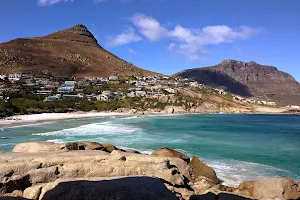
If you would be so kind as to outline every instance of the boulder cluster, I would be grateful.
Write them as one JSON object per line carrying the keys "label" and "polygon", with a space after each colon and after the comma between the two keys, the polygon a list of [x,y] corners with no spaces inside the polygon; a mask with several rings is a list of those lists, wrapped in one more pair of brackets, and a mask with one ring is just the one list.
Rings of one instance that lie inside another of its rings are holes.
{"label": "boulder cluster", "polygon": [[11,153],[0,153],[0,199],[22,199],[45,200],[52,199],[77,200],[81,199],[130,200],[135,199],[158,200],[170,200],[174,199],[191,200],[215,200],[219,199],[226,200],[266,199],[300,199],[300,184],[289,178],[274,178],[243,182],[236,188],[221,185],[214,170],[195,156],[190,159],[187,155],[169,148],[161,148],[148,155],[135,151],[120,149],[110,144],[102,144],[95,142],[75,142],[63,144],[59,144],[48,142],[32,142],[17,144]]}

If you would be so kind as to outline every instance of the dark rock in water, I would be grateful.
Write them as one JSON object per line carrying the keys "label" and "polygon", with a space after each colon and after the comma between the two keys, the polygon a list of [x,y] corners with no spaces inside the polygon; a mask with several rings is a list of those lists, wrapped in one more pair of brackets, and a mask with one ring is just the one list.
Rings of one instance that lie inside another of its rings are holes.
{"label": "dark rock in water", "polygon": [[197,180],[197,178],[204,177],[208,179],[214,183],[218,183],[218,179],[216,174],[213,168],[212,168],[208,166],[203,162],[199,159],[196,157],[194,155],[190,163],[191,164],[189,164],[192,169],[192,174],[195,180]]}
{"label": "dark rock in water", "polygon": [[190,197],[190,200],[253,200],[245,197],[244,197],[232,194],[225,193],[221,193],[217,195],[209,192],[209,193],[202,195],[194,195]]}
{"label": "dark rock in water", "polygon": [[188,163],[190,162],[190,158],[186,155],[180,152],[174,150],[170,148],[164,147],[159,149],[158,149],[151,154],[151,155],[163,157],[173,157],[182,159]]}
{"label": "dark rock in water", "polygon": [[44,194],[43,200],[82,200],[86,199],[91,200],[97,200],[101,199],[106,200],[140,200],[179,200],[172,192],[170,192],[160,180],[156,178],[144,177],[129,177],[120,179],[105,181],[76,181],[59,183],[56,187],[49,191]]}

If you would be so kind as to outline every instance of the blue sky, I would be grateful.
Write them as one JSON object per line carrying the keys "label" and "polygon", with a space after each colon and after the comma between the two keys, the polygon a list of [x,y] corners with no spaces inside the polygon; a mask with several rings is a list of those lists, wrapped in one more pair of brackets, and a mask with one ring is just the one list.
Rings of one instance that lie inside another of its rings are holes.
{"label": "blue sky", "polygon": [[86,25],[96,37],[100,45],[124,59],[131,62],[140,67],[170,75],[184,69],[214,65],[225,59],[234,59],[244,61],[254,61],[258,63],[275,66],[279,69],[291,74],[300,82],[300,0],[294,0],[179,0],[0,0],[0,19],[1,27],[0,42],[5,42],[19,37],[42,36],[80,23]]}

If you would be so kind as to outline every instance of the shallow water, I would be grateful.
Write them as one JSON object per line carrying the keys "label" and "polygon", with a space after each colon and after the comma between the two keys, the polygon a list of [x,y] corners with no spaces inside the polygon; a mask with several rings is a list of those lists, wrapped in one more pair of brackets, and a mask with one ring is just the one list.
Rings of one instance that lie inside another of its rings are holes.
{"label": "shallow water", "polygon": [[180,150],[191,156],[194,155],[198,156],[215,169],[219,178],[223,180],[225,184],[234,185],[243,180],[251,180],[266,177],[289,176],[300,182],[300,116],[284,115],[162,115],[152,115],[148,116],[114,117],[91,119],[73,120],[50,122],[39,124],[0,129],[0,137],[9,138],[0,140],[0,151],[11,151],[14,145],[21,142],[30,141],[48,141],[61,142],[78,141],[82,140],[87,141],[97,141],[101,143],[112,143],[119,147],[132,148],[148,153],[158,148],[165,146]]}

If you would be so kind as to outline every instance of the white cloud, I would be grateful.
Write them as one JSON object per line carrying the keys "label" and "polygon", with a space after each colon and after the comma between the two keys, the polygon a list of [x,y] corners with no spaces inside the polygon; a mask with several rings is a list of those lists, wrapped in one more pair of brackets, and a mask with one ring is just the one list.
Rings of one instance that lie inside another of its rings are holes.
{"label": "white cloud", "polygon": [[[186,28],[181,25],[177,25],[172,29],[162,24],[157,20],[150,16],[147,16],[143,14],[136,14],[129,18],[139,32],[150,41],[158,41],[162,39],[166,39],[171,40],[171,42],[167,49],[172,52],[178,54],[185,56],[188,60],[199,60],[202,54],[207,53],[205,47],[211,45],[217,45],[225,43],[230,43],[234,42],[238,40],[243,40],[251,38],[259,32],[259,30],[243,25],[239,27],[234,28],[224,25],[206,26],[202,28]],[[140,41],[141,37],[136,34],[132,28],[129,32],[118,35],[115,39],[114,46],[125,44],[132,42]],[[135,40],[131,39],[124,41],[124,38],[139,38]],[[132,37],[127,37],[128,34]]]}
{"label": "white cloud", "polygon": [[139,30],[141,34],[142,34],[150,40],[153,41],[157,41],[164,37],[168,34],[168,30],[161,25],[157,20],[149,16],[146,16],[142,14],[135,14],[131,19],[133,23]]}
{"label": "white cloud", "polygon": [[68,1],[72,2],[75,0],[39,0],[38,3],[39,6],[44,6],[53,5],[63,1],[64,2],[68,2]]}
{"label": "white cloud", "polygon": [[208,45],[215,45],[225,43],[230,43],[240,39],[247,39],[252,37],[259,32],[258,30],[245,26],[241,26],[234,29],[229,27],[225,25],[215,26],[207,26],[201,29],[197,29],[185,28],[178,24],[173,30],[169,32],[169,37],[173,39],[175,43],[172,43],[167,49],[171,51],[185,56],[190,60],[197,60],[201,57],[199,56],[207,51],[203,48]]}
{"label": "white cloud", "polygon": [[128,49],[128,52],[135,55],[138,53],[132,49]]}
{"label": "white cloud", "polygon": [[113,47],[122,45],[130,43],[135,42],[141,41],[143,39],[138,35],[137,35],[134,29],[130,27],[128,27],[123,33],[119,34],[114,37],[109,37],[108,40],[108,46]]}
{"label": "white cloud", "polygon": [[241,26],[237,28],[232,28],[225,25],[208,26],[201,28],[186,28],[180,25],[175,26],[174,29],[168,29],[164,26],[157,20],[149,16],[146,16],[142,14],[135,14],[131,19],[133,23],[139,31],[142,34],[151,41],[156,41],[165,38],[172,40],[172,42],[167,49],[178,54],[184,55],[186,57],[190,60],[198,60],[203,53],[206,53],[205,46],[210,45],[215,45],[225,43],[230,43],[242,39],[248,39],[252,37],[260,31],[247,26]]}

